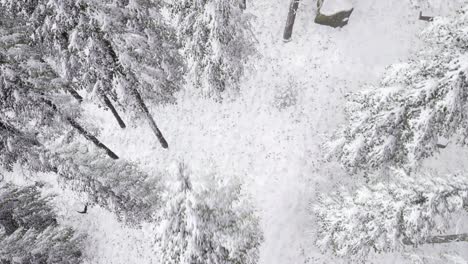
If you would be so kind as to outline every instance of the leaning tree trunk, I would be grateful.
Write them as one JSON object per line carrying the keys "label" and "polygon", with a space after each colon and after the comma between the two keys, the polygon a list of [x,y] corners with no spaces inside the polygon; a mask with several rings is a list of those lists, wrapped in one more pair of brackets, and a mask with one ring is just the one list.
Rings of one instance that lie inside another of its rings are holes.
{"label": "leaning tree trunk", "polygon": [[133,89],[133,93],[137,102],[137,103],[147,118],[151,128],[152,128],[153,132],[158,139],[162,147],[167,149],[168,148],[168,144],[161,132],[157,126],[156,123],[153,118],[149,111],[140,94],[136,89]]}
{"label": "leaning tree trunk", "polygon": [[106,153],[107,155],[113,159],[119,159],[119,157],[105,145],[101,142],[93,135],[87,131],[78,123],[70,117],[65,118],[69,124],[73,127],[82,135],[88,140],[92,142],[96,146],[99,148],[103,149]]}
{"label": "leaning tree trunk", "polygon": [[[95,136],[90,133],[85,129],[76,121],[73,118],[69,117],[65,117],[66,121],[74,128],[83,136],[88,140],[92,142],[95,146],[105,151],[108,156],[113,159],[119,159],[119,157],[111,150],[105,145],[101,142]],[[52,108],[53,111],[59,114],[60,114],[57,107],[54,103],[49,100],[43,98],[43,102],[47,105]]]}
{"label": "leaning tree trunk", "polygon": [[[111,111],[118,123],[121,128],[125,128],[126,126],[122,119],[109,99],[102,91],[101,95],[105,104]],[[82,96],[72,87],[68,86],[66,89],[80,104],[83,100]],[[61,35],[63,36],[63,40],[67,43],[67,47],[69,44],[68,35],[66,32],[65,35]],[[115,52],[113,58],[116,57]]]}
{"label": "leaning tree trunk", "polygon": [[283,37],[283,38],[285,41],[289,41],[291,38],[297,12],[299,4],[299,0],[291,0],[288,15],[284,32]]}
{"label": "leaning tree trunk", "polygon": [[468,242],[468,233],[463,233],[465,234],[446,235],[443,235],[430,237],[424,242],[431,244],[445,243],[458,242]]}
{"label": "leaning tree trunk", "polygon": [[[111,112],[121,128],[126,128],[126,126],[124,122],[115,108],[110,100],[104,92],[101,91],[99,92],[104,102],[104,103]],[[74,89],[68,86],[67,90],[80,104],[83,100],[83,99],[79,93]]]}
{"label": "leaning tree trunk", "polygon": [[122,128],[126,128],[126,126],[124,122],[117,111],[113,105],[110,100],[104,92],[100,92],[102,97],[105,104],[110,110],[117,121],[120,127]]}
{"label": "leaning tree trunk", "polygon": [[70,87],[68,87],[67,90],[80,104],[83,100],[82,96],[74,89]]}
{"label": "leaning tree trunk", "polygon": [[[461,242],[468,242],[468,233],[464,233],[460,234],[448,235],[444,235],[432,236],[427,238],[421,243],[424,244],[440,244],[444,243]],[[408,245],[414,245],[412,242],[407,239],[403,239],[403,244]]]}
{"label": "leaning tree trunk", "polygon": [[[162,147],[168,149],[168,144],[161,132],[157,126],[155,121],[153,117],[149,111],[140,94],[136,88],[130,88],[132,94],[133,94],[138,105],[143,112],[149,123],[152,130],[159,141]],[[115,68],[121,75],[129,77],[135,80],[135,82],[138,82],[135,76],[128,76],[124,71],[124,67],[120,64],[116,53],[110,41],[103,37],[102,40],[104,44],[108,50],[110,56],[115,64]],[[128,74],[133,75],[131,72]]]}
{"label": "leaning tree trunk", "polygon": [[242,10],[245,10],[247,6],[246,0],[238,0],[240,1],[239,6]]}

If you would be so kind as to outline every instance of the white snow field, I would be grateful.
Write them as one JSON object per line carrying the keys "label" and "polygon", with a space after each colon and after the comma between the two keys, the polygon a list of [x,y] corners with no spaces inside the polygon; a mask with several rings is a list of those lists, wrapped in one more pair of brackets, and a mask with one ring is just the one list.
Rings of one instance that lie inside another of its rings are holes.
{"label": "white snow field", "polygon": [[[240,177],[244,183],[245,191],[251,198],[261,220],[264,237],[259,264],[347,263],[322,253],[314,245],[314,220],[310,209],[318,192],[326,192],[336,183],[350,180],[338,165],[324,161],[320,146],[323,141],[343,120],[342,112],[345,94],[359,89],[365,84],[377,82],[388,65],[408,58],[419,46],[418,34],[426,22],[418,20],[419,9],[430,15],[441,15],[456,11],[459,0],[434,0],[432,6],[418,6],[417,1],[403,0],[352,0],[353,12],[346,27],[338,29],[313,24],[317,3],[313,0],[301,1],[291,42],[285,43],[281,39],[289,4],[287,0],[248,0],[247,10],[252,16],[252,23],[257,40],[258,56],[252,59],[238,95],[228,98],[222,103],[198,97],[188,92],[180,92],[177,104],[153,106],[151,111],[169,144],[169,150],[162,149],[147,124],[135,124],[125,130],[118,130],[110,113],[91,105],[86,107],[88,116],[103,127],[99,138],[122,158],[139,163],[148,172],[165,171],[175,162],[182,160],[195,172],[215,171],[226,177]],[[89,234],[89,244],[85,252],[88,263],[139,264],[157,262],[152,246],[153,226],[147,223],[140,228],[125,227],[110,213],[93,206],[85,216],[76,214],[84,207],[81,198],[75,194],[57,189],[61,198],[57,200],[63,221]],[[432,258],[433,263],[443,262],[439,252],[450,250],[463,256],[466,260],[453,257],[444,263],[468,263],[468,247],[454,243],[449,246],[429,246],[413,251]],[[419,257],[403,258],[401,252],[374,258],[370,263],[410,263]],[[172,180],[169,173],[165,180]],[[22,173],[17,169],[14,174]]]}

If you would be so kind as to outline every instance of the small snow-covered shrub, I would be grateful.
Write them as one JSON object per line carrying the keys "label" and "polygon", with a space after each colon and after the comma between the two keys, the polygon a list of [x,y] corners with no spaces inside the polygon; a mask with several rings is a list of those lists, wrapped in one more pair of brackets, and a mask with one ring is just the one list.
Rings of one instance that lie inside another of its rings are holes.
{"label": "small snow-covered shrub", "polygon": [[161,263],[170,264],[256,264],[259,256],[259,246],[262,240],[262,236],[257,218],[251,207],[240,194],[240,185],[215,176],[210,177],[207,181],[193,183],[191,176],[184,165],[180,165],[177,174],[178,179],[172,185],[167,195],[166,205],[160,216],[161,223],[156,236],[156,247],[161,257]]}
{"label": "small snow-covered shrub", "polygon": [[273,103],[276,108],[280,110],[283,109],[293,106],[297,103],[298,99],[298,87],[300,84],[296,81],[290,77],[286,85],[277,86],[275,90],[274,98],[274,102]]}

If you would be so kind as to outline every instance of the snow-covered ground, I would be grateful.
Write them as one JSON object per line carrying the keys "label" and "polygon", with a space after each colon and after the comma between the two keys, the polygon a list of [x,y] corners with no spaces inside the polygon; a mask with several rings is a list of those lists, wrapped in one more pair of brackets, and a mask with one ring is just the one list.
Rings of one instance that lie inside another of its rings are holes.
{"label": "snow-covered ground", "polygon": [[[252,23],[257,40],[258,57],[253,60],[245,77],[238,97],[220,103],[194,96],[189,93],[181,93],[177,104],[154,106],[152,111],[170,146],[168,150],[161,149],[146,123],[123,130],[118,129],[110,114],[92,106],[87,107],[89,118],[103,127],[99,138],[123,158],[139,163],[147,171],[163,171],[176,161],[184,160],[195,172],[215,171],[227,177],[239,177],[243,180],[246,191],[251,197],[260,217],[265,240],[261,248],[261,264],[337,263],[338,260],[322,255],[314,245],[314,227],[310,209],[317,192],[326,192],[333,184],[347,179],[337,165],[324,162],[320,146],[327,134],[331,133],[343,120],[342,113],[345,94],[359,89],[363,85],[377,81],[387,65],[406,59],[419,46],[418,33],[425,24],[417,19],[419,12],[410,0],[352,0],[354,11],[347,26],[339,30],[314,24],[316,1],[302,0],[297,17],[292,40],[286,44],[281,39],[289,2],[284,0],[257,0],[248,2],[248,12],[253,16]],[[90,208],[88,215],[77,215],[75,211],[82,209],[83,204],[76,194],[62,192],[58,202],[62,219],[80,230],[86,231],[90,237],[86,254],[89,263],[156,263],[151,243],[153,237],[151,225],[143,225],[142,229],[125,227],[109,213],[96,207]],[[423,8],[430,16],[455,11],[455,0],[446,0],[447,5]],[[404,260],[396,255],[384,256],[386,263],[400,263]],[[385,262],[380,258],[375,263]]]}

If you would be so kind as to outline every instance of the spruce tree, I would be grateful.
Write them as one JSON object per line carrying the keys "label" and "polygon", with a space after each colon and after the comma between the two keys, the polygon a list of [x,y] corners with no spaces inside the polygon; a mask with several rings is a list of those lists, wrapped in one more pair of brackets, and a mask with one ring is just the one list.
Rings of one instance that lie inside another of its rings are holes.
{"label": "spruce tree", "polygon": [[40,5],[41,1],[33,1],[30,9],[25,3],[13,2],[9,5],[5,2],[0,2],[5,8],[0,10],[2,22],[0,30],[4,33],[0,39],[0,57],[2,61],[0,68],[0,150],[0,166],[10,171],[15,163],[33,172],[41,171],[57,173],[64,187],[89,194],[90,205],[96,204],[116,213],[123,220],[129,223],[136,223],[152,220],[151,216],[159,205],[159,186],[157,176],[151,177],[137,169],[136,165],[123,161],[113,161],[119,157],[98,139],[92,132],[96,127],[81,121],[82,107],[67,90],[68,86],[56,68],[56,63],[47,56],[47,50],[44,43],[35,41],[31,36],[35,30],[25,18],[29,14],[33,20],[36,11],[48,7]]}
{"label": "spruce tree", "polygon": [[0,218],[0,261],[10,263],[82,263],[83,259],[82,249],[85,236],[76,234],[70,227],[62,226],[58,221],[56,216],[50,204],[52,196],[41,197],[39,190],[36,186],[19,187],[8,184],[0,184]]}
{"label": "spruce tree", "polygon": [[[185,70],[175,42],[175,35],[170,27],[166,25],[160,11],[163,4],[159,1],[144,1],[130,2],[118,0],[100,1],[85,0],[81,1],[33,1],[21,4],[10,0],[4,0],[3,7],[6,11],[14,14],[25,20],[32,31],[30,40],[40,46],[49,63],[61,79],[61,87],[78,100],[82,101],[81,91],[95,95],[103,105],[111,111],[121,127],[126,127],[123,117],[119,113],[119,109],[125,110],[130,117],[142,117],[147,120],[163,147],[167,149],[168,145],[149,110],[148,104],[173,102],[175,93],[181,85],[181,75]],[[119,104],[115,106],[112,101]]]}
{"label": "spruce tree", "polygon": [[449,144],[466,145],[468,121],[467,115],[468,105],[466,54],[467,40],[465,31],[468,20],[468,9],[464,8],[455,16],[447,18],[435,18],[422,33],[421,37],[426,43],[421,51],[410,61],[393,65],[389,68],[380,84],[350,95],[346,110],[347,122],[326,146],[350,174],[362,173],[367,175],[366,182],[353,191],[344,189],[327,196],[322,196],[315,207],[319,234],[318,245],[343,257],[354,257],[363,262],[371,251],[388,252],[401,249],[405,246],[417,246],[428,243],[468,242],[468,235],[463,233],[449,234],[448,230],[454,225],[453,217],[466,213],[468,198],[468,180],[463,171],[460,175],[441,175],[435,170],[428,174],[422,164],[423,160],[434,155]]}
{"label": "spruce tree", "polygon": [[390,66],[379,86],[372,86],[363,91],[349,95],[349,102],[346,109],[348,121],[327,146],[349,172],[353,173],[370,169],[378,169],[396,166],[404,168],[408,171],[418,167],[421,160],[431,156],[446,145],[445,141],[449,139],[449,144],[456,143],[466,146],[468,119],[466,114],[468,106],[466,54],[467,39],[464,32],[468,19],[465,8],[458,15],[448,19],[436,18],[423,33],[421,38],[427,43],[422,50],[410,61]]}
{"label": "spruce tree", "polygon": [[202,95],[220,99],[222,91],[238,91],[239,83],[244,71],[244,65],[248,57],[254,53],[254,39],[252,35],[248,18],[242,11],[238,0],[182,0],[171,2],[171,11],[177,23],[177,33],[184,54],[188,60],[189,80],[193,86],[200,89]]}
{"label": "spruce tree", "polygon": [[390,181],[381,180],[360,187],[354,191],[350,191],[345,188],[326,196],[321,196],[318,203],[315,207],[319,229],[318,245],[325,250],[329,250],[339,256],[365,261],[370,252],[392,252],[396,250],[401,250],[403,246],[417,246],[423,244],[462,242],[468,242],[468,233],[456,233],[450,234],[447,230],[454,227],[457,218],[468,210],[468,181],[466,175],[448,175],[443,177],[431,175],[416,175],[410,176],[401,170],[392,172]]}
{"label": "spruce tree", "polygon": [[258,221],[249,205],[240,194],[240,185],[226,182],[215,176],[208,181],[200,184],[192,183],[191,174],[184,165],[180,165],[176,175],[177,181],[171,187],[166,197],[166,204],[160,216],[161,223],[157,232],[156,241],[157,252],[161,254],[161,263],[170,264],[194,264],[235,263],[252,264],[258,262],[259,246],[263,238],[259,230]]}
{"label": "spruce tree", "polygon": [[[156,136],[164,148],[169,147],[147,106],[147,102],[156,103],[173,102],[173,95],[179,88],[183,66],[174,41],[176,36],[171,33],[171,28],[165,25],[160,13],[161,5],[160,1],[148,1],[128,2],[119,0],[117,1],[65,1],[56,1],[52,6],[52,15],[45,17],[50,20],[40,28],[40,32],[44,32],[46,36],[52,37],[54,42],[61,38],[65,44],[61,50],[66,66],[64,72],[73,74],[78,68],[79,76],[70,76],[78,79],[79,85],[99,96],[116,117],[121,127],[125,126],[121,118],[110,101],[109,97],[119,102],[131,116],[141,116],[147,119]],[[56,25],[67,25],[66,20],[73,20],[68,23],[70,27],[57,30]],[[68,8],[61,8],[64,4]]]}

